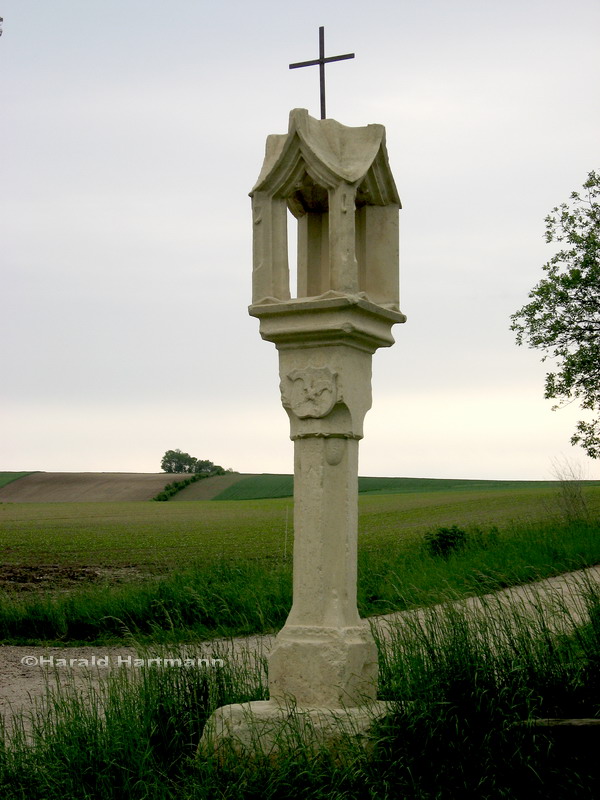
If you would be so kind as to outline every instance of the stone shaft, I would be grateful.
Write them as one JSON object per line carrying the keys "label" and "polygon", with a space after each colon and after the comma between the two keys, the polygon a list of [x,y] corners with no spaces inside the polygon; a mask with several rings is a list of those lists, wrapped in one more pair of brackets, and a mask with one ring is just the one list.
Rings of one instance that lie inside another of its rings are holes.
{"label": "stone shaft", "polygon": [[358,296],[335,297],[251,307],[251,313],[261,320],[261,334],[278,347],[281,397],[290,421],[290,435],[294,443],[294,550],[293,605],[287,620],[276,639],[269,661],[269,688],[272,701],[296,703],[298,707],[350,708],[377,699],[377,650],[368,624],[358,616],[357,602],[358,454],[364,418],[371,405],[371,357],[377,347],[391,344],[390,326],[403,318],[399,312],[383,309]]}
{"label": "stone shaft", "polygon": [[294,498],[294,565],[293,604],[287,624],[332,627],[357,626],[359,621],[356,603],[357,569],[357,505],[358,443],[356,439],[311,436],[297,439],[294,444],[295,461],[294,476],[295,485]]}
{"label": "stone shaft", "polygon": [[293,605],[285,626],[279,633],[269,660],[269,687],[271,699],[283,701],[293,699],[298,706],[332,708],[353,707],[376,698],[377,676],[377,651],[368,625],[359,618],[356,601],[357,573],[357,489],[358,439],[346,437],[308,436],[295,439],[294,553]]}

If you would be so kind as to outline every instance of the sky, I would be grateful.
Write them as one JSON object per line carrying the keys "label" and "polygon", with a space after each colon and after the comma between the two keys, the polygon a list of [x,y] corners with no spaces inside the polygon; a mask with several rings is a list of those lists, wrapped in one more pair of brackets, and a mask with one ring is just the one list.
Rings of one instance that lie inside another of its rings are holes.
{"label": "sky", "polygon": [[401,307],[408,321],[392,329],[397,344],[373,356],[373,401],[360,447],[361,475],[546,480],[567,464],[585,478],[600,479],[600,465],[569,444],[576,420],[584,417],[576,404],[554,412],[544,393],[545,365],[539,352],[516,345],[509,316],[523,306],[554,251],[544,240],[544,217],[598,168],[600,4],[595,0],[411,0],[334,1],[206,0],[0,0],[3,31],[0,41],[0,318],[2,349],[0,377],[0,470],[158,472],[164,451],[176,448],[241,472],[293,472],[293,451],[288,420],[279,400],[277,351],[259,336],[257,319],[250,318],[252,229],[248,194],[260,173],[267,134],[287,132],[289,110],[300,107],[319,117],[318,68],[288,70],[288,64],[318,57],[318,26],[325,26],[326,56],[354,52],[357,57],[327,67],[327,115],[346,125],[384,124],[391,167],[403,205],[400,221]]}

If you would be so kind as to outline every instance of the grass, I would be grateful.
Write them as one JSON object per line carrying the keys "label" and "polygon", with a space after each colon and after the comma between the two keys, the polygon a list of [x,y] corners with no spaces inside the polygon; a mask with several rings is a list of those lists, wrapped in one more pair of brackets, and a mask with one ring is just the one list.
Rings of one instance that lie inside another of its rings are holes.
{"label": "grass", "polygon": [[390,703],[388,716],[375,730],[371,749],[366,751],[348,742],[332,759],[326,751],[315,756],[303,747],[282,751],[276,758],[196,757],[197,746],[208,716],[219,705],[267,698],[265,663],[260,659],[233,660],[225,655],[223,668],[161,669],[143,667],[135,678],[129,670],[117,670],[97,689],[90,686],[88,693],[61,689],[50,692],[45,706],[0,739],[0,785],[6,800],[40,797],[50,800],[66,797],[143,800],[198,800],[215,797],[276,799],[407,798],[411,800],[471,798],[590,798],[598,795],[597,744],[580,738],[576,748],[549,735],[534,734],[519,722],[539,716],[599,716],[600,596],[590,584],[585,601],[590,622],[557,635],[544,616],[525,617],[519,609],[492,604],[482,615],[467,614],[452,606],[412,618],[387,641],[379,640],[380,668],[379,696]]}
{"label": "grass", "polygon": [[4,563],[71,564],[94,566],[122,566],[131,565],[152,571],[189,565],[190,561],[204,562],[227,557],[265,557],[277,550],[285,524],[286,516],[290,517],[290,501],[276,501],[216,504],[209,501],[170,503],[131,502],[115,503],[29,503],[0,505],[0,543]]}
{"label": "grass", "polygon": [[291,606],[291,566],[268,571],[263,564],[222,562],[205,568],[191,568],[152,582],[134,583],[116,587],[109,584],[84,588],[67,593],[0,594],[0,640],[14,644],[43,642],[66,643],[108,643],[129,638],[133,635],[152,641],[186,641],[191,638],[241,635],[270,630],[283,624]]}
{"label": "grass", "polygon": [[[293,508],[288,498],[266,500],[175,503],[0,504],[0,586],[0,641],[13,643],[56,642],[109,642],[130,635],[167,641],[271,631],[281,627],[291,606],[291,557],[293,546]],[[437,603],[450,592],[455,596],[476,595],[600,562],[600,485],[584,486],[585,513],[580,521],[562,510],[555,486],[419,491],[402,494],[363,494],[359,499],[359,560],[358,603],[363,616]],[[467,532],[467,546],[447,559],[433,556],[424,547],[425,535],[439,527],[458,525]],[[53,582],[54,574],[74,576],[70,582]]]}
{"label": "grass", "polygon": [[[359,492],[372,494],[425,493],[440,491],[492,491],[499,490],[503,491],[524,490],[534,491],[539,489],[556,488],[558,483],[551,481],[505,481],[483,480],[445,479],[359,477]],[[592,485],[596,482],[588,482]]]}
{"label": "grass", "polygon": [[[132,635],[161,642],[269,632],[282,626],[291,606],[291,557],[266,559],[213,559],[146,580],[116,585],[108,583],[60,592],[0,592],[0,641],[13,643],[58,642],[107,642]],[[597,523],[557,523],[551,528],[547,524],[509,527],[504,530],[466,528],[466,547],[446,558],[432,555],[419,538],[382,547],[362,547],[359,552],[358,606],[362,617],[437,603],[450,595],[457,597],[483,594],[497,589],[600,563],[600,540]]]}
{"label": "grass", "polygon": [[[197,501],[170,503],[0,503],[0,550],[4,565],[49,564],[112,567],[133,566],[143,571],[156,572],[229,558],[240,559],[278,559],[291,551],[293,520],[293,502],[287,498],[235,501]],[[537,487],[419,491],[402,494],[367,494],[359,496],[359,544],[367,549],[394,546],[410,546],[432,528],[456,523],[463,526],[501,527],[560,518],[558,483],[551,486]],[[600,515],[600,481],[584,488],[588,504],[595,516]]]}
{"label": "grass", "polygon": [[[5,800],[60,797],[200,800],[204,798],[411,798],[586,798],[600,795],[596,743],[579,738],[576,747],[518,724],[534,716],[600,716],[600,596],[590,584],[586,599],[590,622],[558,635],[544,614],[527,615],[486,599],[484,615],[467,614],[452,605],[408,615],[389,640],[381,639],[379,696],[392,704],[369,753],[348,745],[341,759],[303,749],[283,753],[277,760],[194,757],[207,716],[219,705],[267,698],[265,663],[261,660],[234,661],[224,653],[223,669],[144,668],[135,673],[122,669],[88,693],[61,688],[49,692],[46,704],[0,737],[0,789]],[[6,641],[108,642],[120,639],[165,643],[165,655],[176,658],[182,639],[191,647],[196,638],[276,629],[282,625],[291,603],[291,501],[282,499],[183,503],[0,505],[0,545],[5,565],[70,564],[139,569],[142,579],[118,585],[106,582],[66,591],[0,592],[0,636]],[[584,486],[585,506],[565,508],[554,486],[419,488],[411,492],[388,494],[382,485],[360,498],[359,601],[361,615],[425,606],[600,562],[600,495],[597,485]],[[425,532],[455,524],[465,531],[464,546],[435,557],[426,546]]]}

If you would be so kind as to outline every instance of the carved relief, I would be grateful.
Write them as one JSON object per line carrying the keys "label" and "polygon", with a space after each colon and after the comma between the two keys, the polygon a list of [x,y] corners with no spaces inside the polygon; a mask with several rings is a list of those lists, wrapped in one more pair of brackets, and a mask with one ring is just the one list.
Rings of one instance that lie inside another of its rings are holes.
{"label": "carved relief", "polygon": [[330,438],[325,440],[325,455],[327,463],[331,466],[336,466],[340,464],[343,458],[347,444],[347,440],[344,438]]}
{"label": "carved relief", "polygon": [[341,398],[337,381],[337,373],[327,368],[306,367],[308,368],[294,370],[287,375],[287,386],[281,385],[283,405],[290,408],[299,419],[312,418],[321,418],[327,416]]}

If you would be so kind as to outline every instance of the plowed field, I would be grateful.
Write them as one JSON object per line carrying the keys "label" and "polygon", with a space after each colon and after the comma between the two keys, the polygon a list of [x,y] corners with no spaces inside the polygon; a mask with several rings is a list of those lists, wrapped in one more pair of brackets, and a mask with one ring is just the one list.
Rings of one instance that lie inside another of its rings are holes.
{"label": "plowed field", "polygon": [[161,491],[166,484],[189,477],[183,474],[149,473],[117,473],[35,472],[13,481],[0,489],[0,502],[34,502],[38,503],[51,502],[116,502],[149,500]]}

